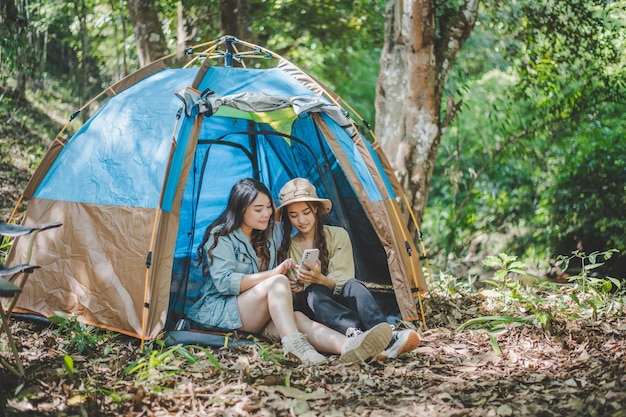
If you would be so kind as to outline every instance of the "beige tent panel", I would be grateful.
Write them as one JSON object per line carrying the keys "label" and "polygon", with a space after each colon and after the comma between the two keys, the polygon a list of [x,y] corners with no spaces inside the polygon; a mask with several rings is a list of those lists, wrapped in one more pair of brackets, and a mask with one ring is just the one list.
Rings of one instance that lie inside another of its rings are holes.
{"label": "beige tent panel", "polygon": [[[146,297],[146,261],[149,250],[156,210],[149,209],[69,203],[38,199],[29,201],[29,214],[26,225],[57,221],[63,223],[61,227],[45,231],[37,235],[30,263],[41,267],[28,279],[15,311],[35,311],[48,317],[59,311],[81,317],[81,321],[94,324],[137,337],[143,334],[142,326],[144,301]],[[13,247],[8,263],[15,263],[24,258],[28,238],[18,238]]]}
{"label": "beige tent panel", "polygon": [[389,200],[385,202],[387,212],[397,214],[399,220],[390,222],[394,230],[394,235],[403,238],[405,246],[409,244],[410,252],[405,248],[399,249],[404,267],[404,270],[412,284],[412,288],[418,290],[419,294],[425,294],[428,290],[419,253],[414,243],[412,235],[410,236],[406,227],[401,221],[399,205],[393,200]]}
{"label": "beige tent panel", "polygon": [[175,247],[176,237],[178,229],[178,213],[165,213],[161,212],[161,217],[155,222],[156,228],[159,232],[152,244],[152,258],[154,261],[151,267],[152,274],[148,276],[146,285],[147,289],[145,293],[146,297],[145,301],[146,307],[144,310],[146,323],[145,330],[143,334],[145,339],[151,339],[159,336],[166,322],[171,289],[171,280]]}
{"label": "beige tent panel", "polygon": [[[406,270],[401,253],[404,249],[399,246],[399,241],[403,236],[397,233],[401,225],[392,225],[398,220],[393,218],[384,203],[373,203],[364,198],[361,202],[377,232],[382,245],[387,255],[392,284],[403,320],[410,321],[419,320],[408,271]],[[313,114],[329,144],[358,195],[366,195],[358,176],[352,168],[348,159],[323,119],[318,114]],[[382,182],[378,176],[375,163],[372,161],[368,151],[361,142],[360,136],[355,138],[355,144],[373,176],[382,195],[389,197]]]}

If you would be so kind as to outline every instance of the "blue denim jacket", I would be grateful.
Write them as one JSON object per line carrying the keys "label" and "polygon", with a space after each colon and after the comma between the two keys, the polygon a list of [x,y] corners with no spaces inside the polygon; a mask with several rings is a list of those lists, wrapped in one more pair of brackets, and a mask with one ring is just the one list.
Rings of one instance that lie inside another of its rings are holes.
{"label": "blue denim jacket", "polygon": [[[192,306],[188,313],[188,318],[210,328],[225,330],[235,330],[242,326],[236,298],[240,292],[240,286],[243,275],[259,272],[257,256],[247,238],[240,228],[227,235],[219,237],[218,242],[212,253],[213,258],[210,266],[203,265],[203,273],[205,282],[201,290],[201,296]],[[276,229],[269,242],[270,260],[269,264],[271,269],[275,266],[276,258]],[[218,226],[211,231],[211,236],[204,247],[205,255],[214,241],[214,236],[222,227]],[[209,261],[208,256],[205,261]]]}

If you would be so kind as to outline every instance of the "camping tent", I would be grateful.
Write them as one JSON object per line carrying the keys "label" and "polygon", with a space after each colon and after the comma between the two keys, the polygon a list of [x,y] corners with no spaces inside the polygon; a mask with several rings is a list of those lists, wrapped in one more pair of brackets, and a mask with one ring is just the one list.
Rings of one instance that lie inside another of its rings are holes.
{"label": "camping tent", "polygon": [[[390,289],[393,303],[380,303],[410,322],[419,320],[416,301],[427,290],[419,255],[401,217],[396,195],[400,188],[392,175],[387,174],[388,163],[361,135],[348,113],[326,87],[286,60],[262,48],[227,36],[199,48],[188,48],[189,64],[182,68],[167,68],[164,58],[136,72],[104,91],[110,97],[68,141],[59,133],[22,195],[29,201],[22,222],[27,225],[51,221],[61,221],[64,226],[39,237],[31,261],[42,267],[29,278],[18,304],[19,311],[50,317],[59,311],[75,315],[80,321],[149,340],[172,328],[196,298],[203,280],[194,255],[206,227],[225,208],[227,196],[233,184],[242,177],[255,177],[267,185],[276,200],[280,188],[293,177],[306,177],[316,185],[320,195],[333,201],[330,223],[345,227],[352,237],[358,277],[373,288]],[[9,261],[22,258],[26,245],[18,238],[9,255]],[[246,67],[247,58],[261,58],[264,66]],[[276,66],[265,65],[266,60],[278,61]]]}

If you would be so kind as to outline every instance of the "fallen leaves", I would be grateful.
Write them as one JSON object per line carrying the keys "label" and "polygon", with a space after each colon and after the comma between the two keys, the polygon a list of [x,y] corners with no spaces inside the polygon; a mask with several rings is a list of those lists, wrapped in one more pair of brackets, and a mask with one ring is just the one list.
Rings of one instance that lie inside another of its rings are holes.
{"label": "fallen leaves", "polygon": [[[29,413],[40,415],[214,416],[377,416],[547,416],[569,415],[626,417],[622,407],[626,402],[626,318],[611,318],[595,322],[588,319],[571,319],[555,324],[560,333],[551,335],[532,325],[507,325],[506,331],[495,333],[502,355],[493,352],[488,333],[483,330],[454,331],[461,323],[485,313],[484,297],[439,297],[424,302],[433,314],[428,315],[431,328],[420,333],[421,345],[414,351],[394,360],[346,365],[333,362],[319,367],[302,367],[290,361],[273,362],[262,358],[261,349],[252,345],[210,350],[220,364],[221,371],[207,358],[191,364],[178,360],[169,364],[179,368],[175,373],[153,370],[145,381],[121,373],[125,366],[142,355],[135,340],[119,337],[107,342],[108,354],[74,355],[75,373],[71,379],[63,369],[63,353],[51,332],[23,322],[12,322],[29,377],[22,388],[1,368],[2,381],[0,412],[3,405],[7,416]],[[463,317],[453,319],[451,324],[434,322],[434,318],[446,311],[463,312]],[[280,352],[280,348],[262,350],[273,355]]]}

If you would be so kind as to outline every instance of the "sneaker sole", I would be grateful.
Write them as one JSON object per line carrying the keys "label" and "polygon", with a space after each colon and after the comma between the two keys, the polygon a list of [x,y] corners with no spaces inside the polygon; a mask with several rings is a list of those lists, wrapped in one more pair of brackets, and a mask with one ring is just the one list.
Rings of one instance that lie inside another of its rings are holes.
{"label": "sneaker sole", "polygon": [[386,348],[391,340],[392,334],[392,330],[391,326],[385,323],[381,323],[368,331],[366,336],[359,346],[344,353],[340,356],[339,361],[341,363],[351,363],[359,361],[364,361],[375,356]]}
{"label": "sneaker sole", "polygon": [[[414,350],[419,346],[420,340],[419,336],[415,333],[410,333],[409,336],[405,342],[400,348],[397,353],[393,358],[397,357],[404,353],[410,352]],[[381,361],[387,359],[388,357],[385,353],[379,353],[376,360]]]}
{"label": "sneaker sole", "polygon": [[287,360],[293,362],[298,363],[301,365],[306,367],[311,366],[316,366],[325,364],[328,360],[326,358],[317,360],[318,361],[304,360],[304,361],[298,357],[298,356],[291,352],[284,354]]}

